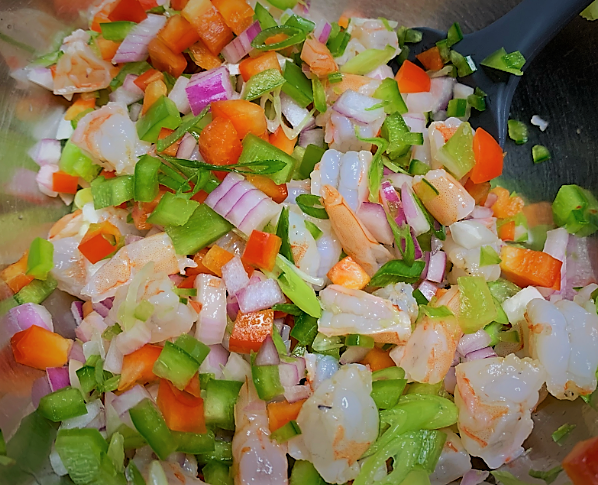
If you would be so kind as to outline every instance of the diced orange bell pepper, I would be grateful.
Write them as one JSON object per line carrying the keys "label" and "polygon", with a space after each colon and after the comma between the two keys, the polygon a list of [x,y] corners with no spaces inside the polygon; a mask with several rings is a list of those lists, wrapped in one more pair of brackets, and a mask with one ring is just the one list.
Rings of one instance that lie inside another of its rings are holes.
{"label": "diced orange bell pepper", "polygon": [[147,112],[156,101],[162,97],[167,95],[167,87],[163,80],[158,80],[152,82],[147,86],[144,97],[143,101],[143,105],[141,113],[143,115]]}
{"label": "diced orange bell pepper", "polygon": [[78,185],[78,177],[68,174],[64,172],[59,171],[53,173],[53,183],[52,187],[55,192],[71,194],[76,194]]}
{"label": "diced orange bell pepper", "polygon": [[230,120],[223,118],[216,118],[203,129],[199,137],[198,144],[200,153],[206,162],[215,165],[229,165],[237,163],[243,149],[237,132],[233,124]]}
{"label": "diced orange bell pepper", "polygon": [[481,128],[478,128],[474,136],[473,143],[473,147],[475,159],[475,165],[470,174],[470,179],[476,184],[490,181],[502,174],[504,154],[502,149],[496,140],[488,132]]}
{"label": "diced orange bell pepper", "polygon": [[233,38],[233,34],[230,28],[226,24],[222,16],[209,0],[190,0],[182,11],[182,15],[195,27],[201,39],[214,55],[218,55],[221,51]]}
{"label": "diced orange bell pepper", "polygon": [[166,190],[161,189],[159,193],[153,201],[145,203],[137,202],[133,207],[131,214],[136,228],[141,231],[150,229],[154,226],[146,221],[149,216],[155,209]]}
{"label": "diced orange bell pepper", "polygon": [[287,184],[275,184],[273,180],[265,176],[259,175],[247,175],[246,178],[251,183],[258,189],[263,192],[273,200],[278,203],[282,203],[288,196]]}
{"label": "diced orange bell pepper", "polygon": [[272,271],[276,261],[276,257],[280,249],[282,242],[281,238],[274,234],[253,230],[248,240],[243,254],[241,259],[245,264],[257,267],[268,271]]}
{"label": "diced orange bell pepper", "polygon": [[265,338],[272,334],[274,318],[274,313],[272,309],[258,311],[245,314],[238,312],[229,341],[229,351],[234,352],[248,354],[252,351],[257,352]]}
{"label": "diced orange bell pepper", "polygon": [[80,97],[68,108],[65,114],[64,119],[68,121],[75,119],[79,114],[86,110],[95,108],[95,98],[87,99]]}
{"label": "diced orange bell pepper", "polygon": [[179,288],[193,288],[197,275],[195,274],[187,277],[180,283],[176,286]]}
{"label": "diced orange bell pepper", "polygon": [[82,306],[83,319],[84,318],[86,318],[93,310],[93,305],[91,301],[85,301]]}
{"label": "diced orange bell pepper", "polygon": [[420,54],[416,55],[416,57],[427,70],[431,70],[435,71],[440,70],[444,67],[444,62],[440,54],[440,49],[436,46],[432,47],[432,48],[425,51]]}
{"label": "diced orange bell pepper", "polygon": [[150,382],[159,380],[153,371],[153,367],[162,350],[162,346],[147,344],[130,354],[124,356],[118,391],[124,391],[132,387],[136,384],[144,385]]}
{"label": "diced orange bell pepper", "polygon": [[562,465],[567,475],[574,485],[598,485],[598,437],[594,437],[577,443],[563,461]]}
{"label": "diced orange bell pepper", "polygon": [[186,268],[186,274],[190,275],[205,274],[216,275],[203,264],[203,260],[208,252],[210,248],[204,248],[196,253],[193,258],[193,261],[197,264],[196,268]]}
{"label": "diced orange bell pepper", "polygon": [[187,61],[185,57],[182,53],[177,53],[171,50],[163,41],[156,37],[148,44],[149,55],[153,66],[160,71],[167,72],[176,79],[181,76],[187,66]]}
{"label": "diced orange bell pepper", "polygon": [[431,79],[424,70],[410,61],[405,60],[399,70],[395,78],[398,82],[399,90],[402,94],[412,93],[429,92],[431,88]]}
{"label": "diced orange bell pepper", "polygon": [[272,402],[267,405],[268,418],[270,431],[273,432],[285,425],[292,420],[296,420],[302,407],[306,400],[304,399],[291,403],[287,401],[276,402]]}
{"label": "diced orange bell pepper", "polygon": [[340,285],[350,289],[356,289],[360,290],[366,287],[370,280],[369,276],[361,266],[350,257],[347,256],[335,264],[330,270],[327,275],[334,285],[335,284]]}
{"label": "diced orange bell pepper", "polygon": [[112,8],[108,16],[109,20],[113,22],[116,21],[130,21],[138,23],[146,19],[147,15],[139,0],[118,0],[117,2]]}
{"label": "diced orange bell pepper", "polygon": [[180,15],[173,15],[168,20],[164,28],[158,33],[158,37],[175,53],[181,53],[199,40],[199,36],[196,30],[185,18]]}
{"label": "diced orange bell pepper", "polygon": [[371,82],[371,79],[364,76],[353,74],[343,74],[340,82],[332,84],[330,86],[336,95],[340,95],[346,91],[351,90],[356,92],[362,87]]}
{"label": "diced orange bell pepper", "polygon": [[39,326],[34,325],[23,331],[18,332],[11,337],[11,345],[15,361],[21,364],[38,369],[43,370],[49,367],[61,367],[67,363],[69,353],[73,344],[73,341]]}
{"label": "diced orange bell pepper", "polygon": [[111,61],[117,51],[121,43],[105,39],[100,34],[95,40],[97,46],[100,51],[100,54],[103,60]]}
{"label": "diced orange bell pepper", "polygon": [[159,80],[163,81],[164,77],[163,73],[155,69],[150,69],[145,72],[137,77],[134,82],[141,90],[145,91],[148,85],[153,82]]}
{"label": "diced orange bell pepper", "polygon": [[204,404],[202,398],[193,396],[183,391],[180,391],[173,386],[165,379],[161,379],[158,391],[157,404],[169,429],[174,431],[195,433],[200,434],[206,433],[206,429],[204,413]]}
{"label": "diced orange bell pepper", "polygon": [[293,139],[289,139],[286,135],[283,129],[279,126],[276,131],[269,136],[269,142],[286,153],[290,155],[293,153],[298,137],[296,137]]}
{"label": "diced orange bell pepper", "polygon": [[171,0],[170,5],[173,10],[178,11],[182,11],[185,7],[187,4],[189,0]]}
{"label": "diced orange bell pepper", "polygon": [[222,63],[221,58],[213,54],[207,47],[203,41],[199,40],[188,48],[192,59],[195,63],[197,65],[203,69],[208,70],[213,69],[219,67]]}
{"label": "diced orange bell pepper", "polygon": [[490,193],[498,196],[498,200],[491,207],[496,218],[503,219],[513,217],[522,211],[525,204],[521,197],[517,196],[511,196],[506,188],[499,187],[495,187]]}
{"label": "diced orange bell pepper", "polygon": [[498,237],[504,241],[514,241],[515,237],[515,228],[516,226],[515,221],[510,221],[501,225],[498,229]]}
{"label": "diced orange bell pepper", "polygon": [[222,277],[222,267],[235,257],[234,255],[228,251],[214,244],[208,251],[202,259],[202,263],[206,268],[219,277]]}
{"label": "diced orange bell pepper", "polygon": [[[168,147],[160,153],[173,157],[176,157],[179,146],[183,138],[181,138]],[[158,139],[163,139],[165,138],[174,132],[174,130],[164,127],[160,131]]]}
{"label": "diced orange bell pepper", "polygon": [[90,29],[96,32],[101,33],[101,29],[100,24],[102,23],[106,23],[110,22],[109,15],[113,7],[113,3],[108,2],[102,7],[100,11],[95,14],[90,26]]}
{"label": "diced orange bell pepper", "polygon": [[471,179],[468,179],[464,186],[468,193],[474,198],[476,205],[482,205],[484,204],[491,189],[491,185],[488,181],[480,184],[476,184],[471,181]]}
{"label": "diced orange bell pepper", "polygon": [[267,123],[264,111],[260,105],[244,100],[239,99],[237,100],[216,101],[211,104],[211,110],[213,118],[223,118],[228,120],[233,124],[238,136],[241,140],[249,133],[260,136],[267,132]]}
{"label": "diced orange bell pepper", "polygon": [[212,3],[222,16],[227,25],[236,35],[240,35],[245,30],[253,23],[254,10],[243,0],[212,0]]}
{"label": "diced orange bell pepper", "polygon": [[18,293],[23,287],[33,281],[34,277],[26,274],[27,270],[28,250],[23,255],[17,262],[13,263],[5,268],[0,273],[0,278],[5,282],[14,294]]}
{"label": "diced orange bell pepper", "polygon": [[304,43],[300,56],[303,61],[308,64],[312,73],[319,77],[325,76],[338,71],[338,66],[327,46],[310,35]]}
{"label": "diced orange bell pepper", "polygon": [[241,61],[239,65],[239,69],[244,81],[246,82],[254,75],[269,69],[277,69],[282,72],[276,52],[272,51],[254,57],[249,57]]}
{"label": "diced orange bell pepper", "polygon": [[[187,393],[195,397],[200,397],[200,387],[199,374],[195,374],[193,378],[192,378],[187,386],[184,390]],[[189,303],[193,302],[193,300],[190,300]],[[199,302],[195,302],[193,303],[197,303]]]}
{"label": "diced orange bell pepper", "polygon": [[121,235],[118,228],[108,221],[104,221],[98,224],[91,224],[87,232],[79,244],[78,249],[92,264],[94,264],[110,255],[119,249],[121,240]]}
{"label": "diced orange bell pepper", "polygon": [[538,286],[550,288],[559,280],[560,283],[562,262],[548,254],[543,252],[509,246],[504,246],[501,251],[501,269],[505,278],[521,287],[534,286]]}
{"label": "diced orange bell pepper", "polygon": [[377,347],[372,348],[360,363],[364,365],[369,365],[370,369],[372,372],[390,367],[396,366],[395,362],[393,361],[388,352],[381,349]]}
{"label": "diced orange bell pepper", "polygon": [[341,15],[339,18],[338,22],[339,26],[347,30],[349,22],[349,17],[346,15]]}

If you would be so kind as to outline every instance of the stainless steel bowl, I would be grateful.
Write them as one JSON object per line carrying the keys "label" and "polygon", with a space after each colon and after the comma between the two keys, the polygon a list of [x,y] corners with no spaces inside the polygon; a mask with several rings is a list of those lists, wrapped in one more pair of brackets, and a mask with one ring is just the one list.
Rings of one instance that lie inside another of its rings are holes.
{"label": "stainless steel bowl", "polygon": [[[60,201],[43,196],[37,190],[34,178],[37,167],[27,153],[38,139],[54,136],[57,122],[66,107],[65,102],[27,81],[21,70],[31,59],[52,50],[65,33],[81,22],[80,14],[91,2],[87,0],[0,0],[0,226],[0,267],[15,261],[35,236],[46,236],[49,226],[68,210]],[[562,183],[576,183],[598,193],[598,171],[595,167],[598,150],[598,96],[596,92],[598,65],[595,54],[598,50],[598,26],[577,17],[550,43],[525,74],[514,99],[511,117],[528,122],[535,113],[551,123],[544,134],[534,127],[530,129],[530,142],[520,147],[506,141],[507,154],[503,183],[527,197],[532,202],[551,200]],[[356,16],[389,18],[408,26],[428,26],[444,30],[457,20],[466,33],[485,27],[517,4],[519,0],[420,0],[414,1],[312,0],[312,8],[315,13],[335,20],[343,13]],[[526,443],[529,453],[505,468],[530,483],[545,483],[531,478],[526,474],[530,468],[546,470],[558,464],[576,441],[598,434],[598,413],[583,403],[560,402],[549,398],[540,405],[534,416],[535,426],[533,434]],[[0,426],[6,438],[13,433],[21,417],[31,411],[30,392],[31,382],[42,373],[28,368],[18,372],[11,370],[12,351],[0,340]],[[74,322],[66,308],[70,298],[57,292],[45,304],[54,315],[58,331],[73,337]],[[537,143],[547,146],[554,157],[548,162],[538,165],[532,164],[531,147]],[[578,425],[562,447],[552,442],[551,433],[564,423]],[[567,482],[563,473],[556,484]]]}

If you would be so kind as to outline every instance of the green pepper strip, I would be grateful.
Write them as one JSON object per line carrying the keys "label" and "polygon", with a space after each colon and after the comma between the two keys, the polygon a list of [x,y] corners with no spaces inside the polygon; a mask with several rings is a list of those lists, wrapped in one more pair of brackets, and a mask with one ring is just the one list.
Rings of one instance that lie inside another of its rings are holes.
{"label": "green pepper strip", "polygon": [[145,439],[152,449],[161,460],[166,460],[170,454],[176,450],[178,445],[170,430],[168,428],[161,414],[150,399],[146,398],[129,410],[130,417],[135,427],[141,436]]}
{"label": "green pepper strip", "polygon": [[189,117],[189,115],[183,117],[182,122],[178,128],[172,133],[163,139],[159,139],[156,143],[156,148],[158,152],[162,152],[182,138],[186,132],[187,132],[203,119],[210,109],[208,106],[203,109],[201,113],[196,116]]}
{"label": "green pepper strip", "polygon": [[252,374],[253,382],[257,391],[259,398],[263,400],[268,401],[284,393],[284,390],[280,382],[279,373],[279,369],[277,365],[264,365],[260,366],[252,365]]}
{"label": "green pepper strip", "polygon": [[39,280],[46,280],[48,273],[54,268],[53,257],[54,247],[52,243],[45,239],[37,237],[31,243],[28,255],[27,266],[27,274]]}
{"label": "green pepper strip", "polygon": [[[306,39],[306,33],[300,29],[284,25],[269,28],[261,32],[255,37],[251,43],[251,46],[255,49],[262,51],[278,50],[298,44],[302,42]],[[268,39],[281,33],[289,36],[288,38],[280,42],[271,44],[265,44]]]}
{"label": "green pepper strip", "polygon": [[200,364],[184,350],[180,347],[168,341],[167,340],[158,358],[154,364],[153,371],[156,376],[167,379],[173,383],[178,389],[183,390],[198,370]]}
{"label": "green pepper strip", "polygon": [[71,387],[66,387],[49,394],[41,398],[38,408],[38,412],[44,417],[52,421],[56,422],[86,414],[87,410],[83,397],[79,389]]}

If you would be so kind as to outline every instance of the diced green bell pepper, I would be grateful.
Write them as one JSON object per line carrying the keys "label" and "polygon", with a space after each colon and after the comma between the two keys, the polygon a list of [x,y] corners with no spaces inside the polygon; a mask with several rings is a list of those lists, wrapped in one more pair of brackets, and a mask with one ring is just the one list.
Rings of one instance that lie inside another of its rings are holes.
{"label": "diced green bell pepper", "polygon": [[465,122],[460,125],[455,133],[442,147],[438,152],[437,156],[447,170],[458,180],[465,176],[471,170],[475,164],[475,158],[473,150],[473,131],[469,123]]}
{"label": "diced green bell pepper", "polygon": [[408,109],[399,91],[397,80],[391,78],[387,78],[382,81],[380,85],[376,90],[373,95],[374,98],[385,101],[384,109],[387,114],[391,114],[397,112],[400,114],[404,114],[408,112]]}
{"label": "diced green bell pepper", "polygon": [[238,381],[222,380],[211,379],[208,383],[206,389],[206,395],[204,409],[206,424],[220,427],[221,429],[234,430],[235,425],[234,418],[234,408],[238,395],[243,383]]}
{"label": "diced green bell pepper", "polygon": [[211,452],[215,450],[214,443],[215,441],[214,434],[210,429],[206,433],[200,434],[185,432],[181,432],[173,431],[172,433],[177,443],[177,451],[190,454],[202,454]]}
{"label": "diced green bell pepper", "polygon": [[58,390],[47,395],[41,398],[38,408],[38,412],[44,417],[51,421],[58,422],[67,419],[83,415],[87,413],[87,408],[80,390],[69,386]]}
{"label": "diced green bell pepper", "polygon": [[147,219],[147,223],[165,226],[182,226],[187,223],[191,216],[199,206],[199,202],[179,196],[167,191],[162,197],[154,210]]}
{"label": "diced green bell pepper", "polygon": [[141,140],[152,143],[156,143],[162,128],[176,129],[181,124],[181,117],[179,111],[174,102],[165,96],[163,96],[156,101],[148,110],[145,115],[138,120],[136,126],[138,135]]}
{"label": "diced green bell pepper", "polygon": [[180,347],[168,341],[167,340],[160,354],[153,367],[153,371],[156,376],[166,379],[173,383],[179,390],[183,390],[189,383],[191,379],[199,369],[199,363]]}
{"label": "diced green bell pepper", "polygon": [[252,365],[252,374],[253,382],[258,394],[259,398],[265,401],[268,401],[284,393],[284,390],[281,384],[279,374],[279,369],[277,365],[260,365],[262,366]]}
{"label": "diced green bell pepper", "polygon": [[242,95],[242,99],[250,101],[258,98],[267,93],[272,91],[277,88],[284,85],[286,81],[285,79],[278,69],[268,69],[253,75],[246,83]]}
{"label": "diced green bell pepper", "polygon": [[292,438],[301,434],[301,431],[296,421],[292,420],[287,423],[281,427],[271,433],[271,439],[275,440],[279,443],[284,443]]}
{"label": "diced green bell pepper", "polygon": [[277,160],[285,163],[285,167],[281,170],[272,174],[264,174],[264,176],[270,178],[277,184],[282,184],[290,181],[295,166],[295,162],[294,158],[283,151],[264,140],[249,132],[242,141],[243,146],[243,150],[237,163],[241,164],[258,161],[273,160]]}
{"label": "diced green bell pepper", "polygon": [[129,175],[115,177],[110,179],[106,179],[102,176],[95,179],[91,184],[91,188],[94,204],[94,208],[97,210],[107,207],[114,207],[133,199],[135,190],[134,177]]}
{"label": "diced green bell pepper", "polygon": [[146,398],[129,410],[130,417],[135,427],[141,436],[145,439],[152,449],[161,460],[166,460],[171,453],[177,450],[177,443],[159,411],[150,399]]}
{"label": "diced green bell pepper", "polygon": [[570,233],[580,237],[586,237],[591,235],[598,230],[598,202],[591,192],[577,185],[564,185],[559,189],[552,206],[552,210],[556,226],[563,227]]}
{"label": "diced green bell pepper", "polygon": [[460,311],[458,317],[459,324],[464,333],[474,333],[487,325],[496,319],[498,313],[492,295],[484,278],[479,276],[458,277],[458,283],[460,294]]}
{"label": "diced green bell pepper", "polygon": [[121,42],[126,37],[133,27],[137,25],[135,22],[127,21],[115,21],[113,22],[99,23],[103,39],[110,40],[116,42]]}
{"label": "diced green bell pepper", "polygon": [[387,409],[391,408],[397,404],[407,384],[407,379],[387,379],[385,380],[377,380],[372,382],[372,390],[371,395],[379,410],[380,409]]}
{"label": "diced green bell pepper", "polygon": [[205,359],[208,355],[210,351],[210,347],[197,340],[197,339],[187,334],[182,334],[184,335],[179,336],[175,342],[176,346],[182,349],[196,361],[200,365]]}
{"label": "diced green bell pepper", "polygon": [[303,460],[299,460],[294,463],[290,478],[290,485],[327,485],[326,483],[319,474],[311,462]]}
{"label": "diced green bell pepper", "polygon": [[313,144],[309,144],[306,148],[300,165],[295,173],[296,178],[303,180],[308,179],[316,164],[319,163],[325,152],[325,149]]}
{"label": "diced green bell pepper", "polygon": [[273,16],[269,13],[270,12],[257,1],[254,11],[255,10],[254,19],[259,21],[261,30],[265,30],[269,28],[276,27],[277,23]]}
{"label": "diced green bell pepper", "polygon": [[307,107],[314,99],[312,84],[303,73],[300,67],[288,60],[285,65],[283,76],[286,81],[282,86],[282,91],[292,98],[303,108]]}
{"label": "diced green bell pepper", "polygon": [[35,279],[30,283],[22,288],[18,293],[14,295],[14,300],[20,305],[27,303],[32,303],[41,304],[54,290],[57,286],[57,281],[49,273],[45,281]]}
{"label": "diced green bell pepper", "polygon": [[28,255],[27,266],[27,274],[39,280],[46,280],[49,272],[52,270],[54,265],[53,260],[54,246],[50,241],[37,237],[31,243]]}
{"label": "diced green bell pepper", "polygon": [[60,170],[71,175],[80,177],[89,182],[93,180],[101,170],[100,166],[95,164],[91,158],[87,155],[77,146],[69,140],[68,140],[62,151],[59,163]]}
{"label": "diced green bell pepper", "polygon": [[102,458],[108,450],[108,445],[105,440],[97,429],[87,428],[74,428],[72,429],[62,429],[58,431],[55,444],[56,450],[64,466],[75,484],[87,484],[92,482],[99,476],[102,463]]}
{"label": "diced green bell pepper", "polygon": [[203,473],[205,482],[211,485],[233,485],[233,480],[230,473],[230,467],[223,463],[216,461],[209,461],[203,468],[202,473]]}
{"label": "diced green bell pepper", "polygon": [[155,199],[159,192],[159,188],[158,173],[161,167],[162,163],[159,159],[147,155],[143,155],[139,160],[135,166],[134,185],[134,200],[141,202],[151,202]]}

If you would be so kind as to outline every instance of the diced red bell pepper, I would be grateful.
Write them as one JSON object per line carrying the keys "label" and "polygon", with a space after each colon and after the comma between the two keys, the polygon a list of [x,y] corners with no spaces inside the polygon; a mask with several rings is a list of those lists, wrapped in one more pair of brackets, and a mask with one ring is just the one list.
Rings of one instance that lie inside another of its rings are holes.
{"label": "diced red bell pepper", "polygon": [[199,151],[206,162],[215,165],[229,165],[237,163],[243,149],[239,136],[233,124],[229,119],[220,117],[216,118],[202,130],[198,141]]}
{"label": "diced red bell pepper", "polygon": [[366,356],[359,362],[364,365],[368,365],[372,372],[386,368],[396,366],[395,362],[392,359],[389,355],[389,352],[376,347],[375,347],[366,354]]}
{"label": "diced red bell pepper", "polygon": [[194,255],[193,260],[198,266],[194,268],[186,268],[186,274],[192,276],[192,275],[205,274],[216,275],[202,263],[204,259],[210,248],[204,248]]}
{"label": "diced red bell pepper", "polygon": [[289,139],[286,135],[283,129],[279,126],[274,133],[269,135],[269,142],[289,155],[293,154],[298,137],[296,137],[293,139]]}
{"label": "diced red bell pepper", "polygon": [[263,311],[247,313],[238,312],[229,341],[229,351],[248,354],[252,351],[257,352],[265,338],[272,334],[274,315],[273,309],[263,310]]}
{"label": "diced red bell pepper", "polygon": [[274,402],[268,404],[267,407],[269,426],[270,431],[273,432],[280,428],[292,420],[296,420],[301,409],[306,400],[304,399],[290,403],[288,401]]}
{"label": "diced red bell pepper", "polygon": [[158,4],[156,0],[139,0],[140,3],[142,7],[145,11],[149,10],[158,6]]}
{"label": "diced red bell pepper", "polygon": [[[204,405],[202,397],[196,397],[184,391],[177,390],[167,379],[161,379],[158,391],[157,404],[169,429],[174,431],[195,433],[200,434],[206,433],[206,429],[204,413]],[[199,381],[196,376],[195,380]]]}
{"label": "diced red bell pepper", "polygon": [[211,104],[211,109],[213,118],[224,118],[230,121],[233,125],[241,141],[249,132],[260,137],[267,132],[267,123],[264,111],[260,105],[244,100],[240,99],[236,100],[216,101]]}
{"label": "diced red bell pepper", "polygon": [[181,13],[196,29],[201,39],[214,56],[220,54],[222,48],[228,44],[233,38],[233,34],[230,28],[226,24],[223,18],[209,0],[189,0]]}
{"label": "diced red bell pepper", "polygon": [[484,204],[491,189],[491,185],[488,181],[480,184],[476,184],[472,182],[469,178],[464,186],[468,193],[474,198],[476,205],[482,205]]}
{"label": "diced red bell pepper", "polygon": [[500,264],[504,277],[521,287],[534,286],[539,286],[549,288],[553,287],[558,280],[560,284],[562,262],[548,254],[543,252],[509,246],[503,246],[500,256],[502,260]]}
{"label": "diced red bell pepper", "polygon": [[504,154],[502,149],[496,140],[488,132],[481,128],[478,128],[474,136],[473,143],[473,147],[475,159],[475,165],[470,174],[470,179],[477,184],[490,181],[502,174]]}
{"label": "diced red bell pepper", "polygon": [[253,23],[254,10],[243,0],[212,0],[212,3],[223,17],[227,25],[236,35],[240,35],[245,30]]}
{"label": "diced red bell pepper", "polygon": [[146,19],[147,15],[139,0],[119,0],[114,5],[108,15],[109,21],[130,21],[138,23]]}
{"label": "diced red bell pepper", "polygon": [[578,442],[562,462],[562,466],[574,485],[598,485],[598,436],[584,441]]}
{"label": "diced red bell pepper", "polygon": [[92,224],[78,246],[79,251],[93,264],[94,264],[110,255],[120,248],[121,235],[118,228],[108,221],[104,221],[99,224]]}
{"label": "diced red bell pepper", "polygon": [[53,173],[53,183],[52,187],[55,192],[71,194],[76,194],[78,185],[78,177],[60,171]]}
{"label": "diced red bell pepper", "polygon": [[504,241],[515,241],[515,230],[516,226],[515,221],[510,221],[501,225],[498,229],[498,237]]}
{"label": "diced red bell pepper", "polygon": [[277,52],[271,51],[264,54],[262,54],[256,57],[249,57],[243,60],[239,65],[239,69],[244,81],[247,81],[254,75],[269,69],[276,69],[282,72],[276,53]]}
{"label": "diced red bell pepper", "polygon": [[34,277],[26,274],[27,270],[28,250],[23,255],[17,262],[13,263],[5,268],[0,273],[0,277],[7,285],[14,294],[18,293],[26,285],[33,281]]}
{"label": "diced red bell pepper", "polygon": [[199,40],[199,36],[196,30],[185,18],[180,15],[173,15],[168,20],[164,28],[158,33],[158,37],[175,53],[181,53]]}
{"label": "diced red bell pepper", "polygon": [[183,54],[172,51],[163,41],[156,37],[150,43],[148,47],[151,64],[160,71],[168,72],[172,77],[177,78],[181,76],[187,66],[187,60]]}
{"label": "diced red bell pepper", "polygon": [[95,108],[95,98],[87,98],[79,97],[68,109],[65,114],[64,119],[68,121],[75,119],[79,114],[86,110]]}
{"label": "diced red bell pepper", "polygon": [[350,257],[348,255],[334,265],[327,274],[328,278],[332,281],[333,284],[340,285],[350,289],[356,289],[360,290],[366,287],[370,280],[369,276],[361,266]]}
{"label": "diced red bell pepper", "polygon": [[267,270],[272,271],[275,265],[277,255],[280,249],[282,242],[281,238],[274,234],[253,230],[248,240],[243,254],[242,259],[246,264]]}
{"label": "diced red bell pepper", "polygon": [[141,90],[145,91],[148,85],[155,81],[162,80],[163,82],[164,78],[163,73],[155,69],[150,69],[145,72],[137,77],[134,82]]}
{"label": "diced red bell pepper", "polygon": [[288,196],[287,184],[281,184],[277,185],[273,180],[265,176],[259,175],[247,175],[246,177],[248,181],[261,191],[278,203],[282,203]]}
{"label": "diced red bell pepper", "polygon": [[162,350],[162,346],[147,344],[130,354],[124,356],[118,391],[124,391],[130,388],[136,384],[144,385],[150,382],[157,381],[158,377],[153,373],[153,367]]}
{"label": "diced red bell pepper", "polygon": [[44,370],[49,367],[61,367],[68,362],[68,357],[73,341],[39,326],[33,325],[25,330],[14,334],[11,340],[11,345],[16,362],[25,365],[42,370]]}
{"label": "diced red bell pepper", "polygon": [[199,40],[196,43],[189,47],[189,51],[192,59],[195,63],[197,65],[203,69],[208,70],[213,69],[219,67],[222,63],[221,58],[216,55],[212,54],[203,41]]}
{"label": "diced red bell pepper", "polygon": [[400,92],[405,94],[412,93],[429,92],[431,88],[431,79],[424,70],[410,61],[405,60],[399,70],[395,78],[397,80]]}

